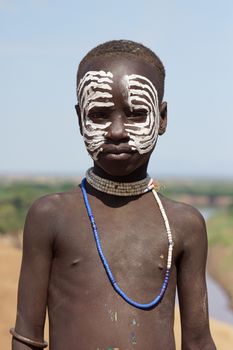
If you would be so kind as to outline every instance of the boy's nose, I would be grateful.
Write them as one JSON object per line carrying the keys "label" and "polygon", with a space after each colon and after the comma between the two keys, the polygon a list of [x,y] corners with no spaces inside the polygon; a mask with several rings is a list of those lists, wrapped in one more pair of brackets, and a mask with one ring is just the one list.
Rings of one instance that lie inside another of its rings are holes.
{"label": "boy's nose", "polygon": [[113,117],[111,121],[112,122],[108,129],[106,136],[106,138],[115,142],[125,142],[129,141],[130,138],[129,137],[128,132],[126,132],[124,122],[124,117],[120,115]]}

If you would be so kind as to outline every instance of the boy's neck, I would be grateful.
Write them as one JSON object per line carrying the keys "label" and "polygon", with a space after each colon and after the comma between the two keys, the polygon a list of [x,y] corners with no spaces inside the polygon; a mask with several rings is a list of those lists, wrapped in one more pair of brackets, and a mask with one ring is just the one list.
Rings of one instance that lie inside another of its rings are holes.
{"label": "boy's neck", "polygon": [[144,164],[140,167],[136,169],[131,173],[126,175],[120,176],[121,175],[114,176],[116,175],[112,175],[106,172],[95,163],[94,162],[93,170],[94,174],[98,175],[98,176],[111,181],[119,182],[123,182],[127,183],[128,182],[132,182],[139,181],[146,178],[147,176],[147,170],[148,164]]}

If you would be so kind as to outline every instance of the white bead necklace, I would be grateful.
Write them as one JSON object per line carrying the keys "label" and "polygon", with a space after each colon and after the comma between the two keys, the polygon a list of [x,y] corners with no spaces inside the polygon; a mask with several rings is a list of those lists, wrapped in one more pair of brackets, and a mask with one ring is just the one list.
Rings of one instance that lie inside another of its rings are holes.
{"label": "white bead necklace", "polygon": [[147,177],[141,180],[133,182],[117,182],[102,178],[94,173],[92,168],[91,168],[87,170],[86,175],[86,179],[89,184],[96,189],[102,192],[113,195],[120,196],[131,196],[140,195],[146,193],[151,190],[150,186],[150,183],[151,179],[147,174]]}

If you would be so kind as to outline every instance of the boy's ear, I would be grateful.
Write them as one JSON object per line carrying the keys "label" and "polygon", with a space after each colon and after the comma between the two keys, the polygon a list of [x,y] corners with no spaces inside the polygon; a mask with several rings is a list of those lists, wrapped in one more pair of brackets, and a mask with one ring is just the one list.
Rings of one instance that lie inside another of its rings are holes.
{"label": "boy's ear", "polygon": [[82,136],[83,134],[82,126],[81,117],[81,113],[80,109],[79,104],[76,104],[75,107],[78,118],[80,132]]}
{"label": "boy's ear", "polygon": [[163,135],[165,133],[167,125],[167,102],[162,102],[160,106],[160,119],[159,130],[158,134],[161,135]]}

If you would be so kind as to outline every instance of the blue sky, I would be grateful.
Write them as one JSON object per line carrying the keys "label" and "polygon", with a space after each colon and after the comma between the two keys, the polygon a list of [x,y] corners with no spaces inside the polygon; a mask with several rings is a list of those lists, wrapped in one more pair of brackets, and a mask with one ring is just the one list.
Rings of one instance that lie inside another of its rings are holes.
{"label": "blue sky", "polygon": [[214,0],[177,1],[173,0],[115,1],[108,0],[90,1],[28,0],[14,1],[0,0],[0,92],[1,96],[0,113],[1,122],[0,153],[0,174],[82,174],[91,163],[91,159],[87,155],[78,128],[74,107],[76,102],[75,89],[75,76],[78,64],[84,54],[96,45],[107,40],[124,38],[141,42],[148,46],[158,54],[164,63],[167,73],[165,93],[169,111],[169,120],[167,133],[160,138],[150,163],[150,173],[160,176],[221,177],[233,177],[233,171],[233,115],[233,39],[233,2],[225,0],[220,1]]}

